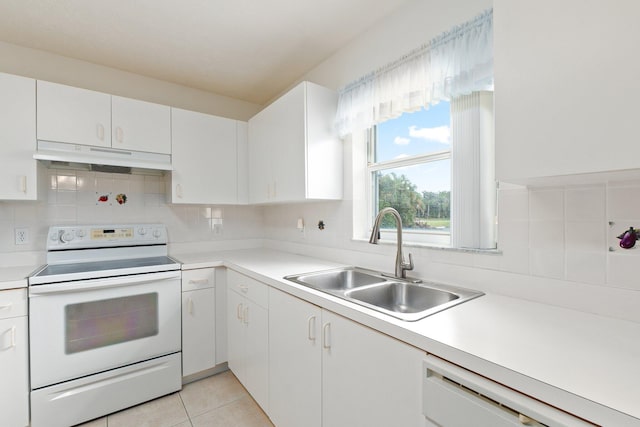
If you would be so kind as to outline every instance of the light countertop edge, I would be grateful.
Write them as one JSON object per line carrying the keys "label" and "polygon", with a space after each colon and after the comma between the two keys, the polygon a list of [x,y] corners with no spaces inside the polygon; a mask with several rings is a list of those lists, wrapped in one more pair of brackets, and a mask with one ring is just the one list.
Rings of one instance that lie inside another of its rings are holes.
{"label": "light countertop edge", "polygon": [[284,276],[341,267],[342,264],[274,250],[253,249],[192,254],[183,253],[172,257],[184,263],[183,269],[225,266],[290,294],[317,305],[480,374],[537,399],[602,425],[631,426],[640,425],[640,348],[640,324],[548,305],[492,294],[488,294],[415,322],[405,322],[330,295],[284,280]]}

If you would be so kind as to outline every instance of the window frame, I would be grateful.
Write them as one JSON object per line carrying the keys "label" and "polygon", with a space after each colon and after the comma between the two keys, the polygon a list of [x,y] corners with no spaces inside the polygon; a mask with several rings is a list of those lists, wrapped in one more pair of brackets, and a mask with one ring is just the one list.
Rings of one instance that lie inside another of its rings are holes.
{"label": "window frame", "polygon": [[[415,155],[375,163],[377,137],[376,124],[372,127],[368,129],[366,133],[367,157],[366,174],[368,229],[371,233],[374,220],[378,212],[379,194],[376,175],[379,171],[411,166],[422,165],[444,160],[452,161],[452,148],[424,154]],[[406,244],[424,244],[451,247],[451,230],[445,232],[433,230],[419,230],[407,228],[403,227],[403,239]],[[382,240],[394,241],[396,230],[381,229],[380,233]],[[449,178],[450,184],[453,178],[450,174]]]}

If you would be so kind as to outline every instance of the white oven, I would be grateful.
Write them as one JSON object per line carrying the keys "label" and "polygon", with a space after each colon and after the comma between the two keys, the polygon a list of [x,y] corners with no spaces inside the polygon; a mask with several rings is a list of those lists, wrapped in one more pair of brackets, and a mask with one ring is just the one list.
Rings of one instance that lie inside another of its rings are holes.
{"label": "white oven", "polygon": [[181,296],[179,264],[166,256],[166,231],[159,225],[128,225],[122,226],[57,227],[49,232],[49,264],[30,278],[29,295],[31,402],[32,426],[66,426],[83,422],[179,390],[181,386]]}

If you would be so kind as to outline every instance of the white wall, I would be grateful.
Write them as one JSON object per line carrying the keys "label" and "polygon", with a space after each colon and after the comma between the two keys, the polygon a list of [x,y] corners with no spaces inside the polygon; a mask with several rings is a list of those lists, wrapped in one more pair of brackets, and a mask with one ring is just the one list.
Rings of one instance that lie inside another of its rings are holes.
{"label": "white wall", "polygon": [[239,120],[247,120],[261,109],[258,105],[200,90],[162,81],[132,73],[42,51],[0,42],[0,72],[19,75],[98,91],[182,108]]}
{"label": "white wall", "polygon": [[[616,236],[630,226],[640,226],[640,181],[606,185],[591,185],[535,189],[503,185],[499,191],[499,254],[486,254],[423,248],[406,248],[404,253],[413,252],[416,268],[413,275],[427,279],[608,315],[640,322],[640,281],[636,280],[640,248],[627,251],[619,249]],[[309,73],[305,78],[336,89],[395,59],[441,32],[469,19],[491,6],[491,1],[434,1],[416,0],[408,4],[377,27],[352,42]],[[351,240],[353,200],[362,198],[362,194],[353,194],[351,180],[347,179],[345,185],[345,201],[269,207],[265,211],[265,231],[269,246],[294,252],[318,256],[345,263],[391,272],[394,264],[395,244],[374,246],[362,241]],[[348,140],[345,144],[345,177],[350,177],[358,164],[352,164],[354,150]],[[303,234],[296,230],[296,218],[303,218],[308,226]],[[315,225],[321,218],[327,225],[321,232]],[[616,223],[610,228],[608,221]]]}

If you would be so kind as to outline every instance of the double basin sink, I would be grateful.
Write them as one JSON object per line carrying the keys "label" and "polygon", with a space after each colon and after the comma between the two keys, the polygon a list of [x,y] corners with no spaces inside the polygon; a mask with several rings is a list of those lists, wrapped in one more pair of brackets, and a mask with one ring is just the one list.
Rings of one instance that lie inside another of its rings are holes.
{"label": "double basin sink", "polygon": [[338,269],[290,276],[286,276],[285,279],[344,299],[405,321],[415,321],[482,295],[484,295],[480,292],[438,284],[426,283],[421,283],[414,281],[388,277],[376,272],[356,267]]}

